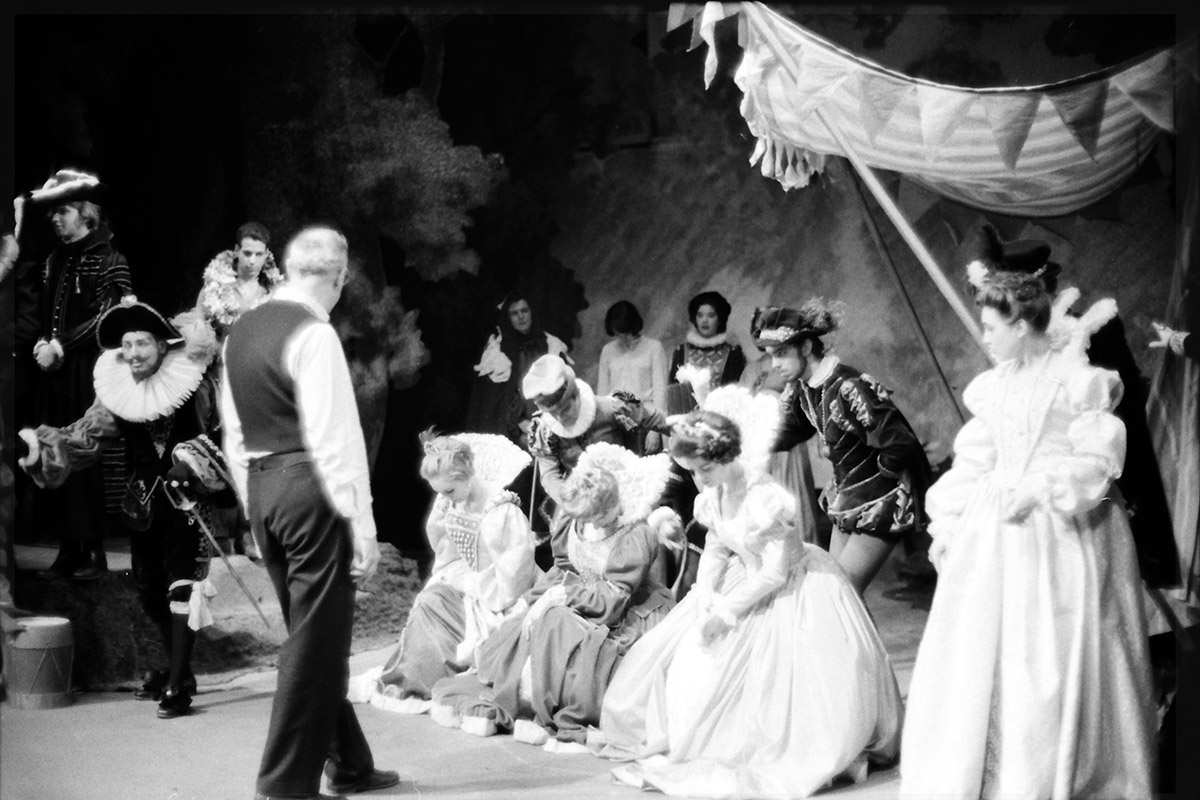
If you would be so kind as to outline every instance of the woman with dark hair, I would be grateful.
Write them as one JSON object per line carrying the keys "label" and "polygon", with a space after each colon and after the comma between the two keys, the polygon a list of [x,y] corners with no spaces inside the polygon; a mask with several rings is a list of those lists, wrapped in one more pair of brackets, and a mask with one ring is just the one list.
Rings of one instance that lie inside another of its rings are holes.
{"label": "woman with dark hair", "polygon": [[905,722],[901,794],[913,797],[1151,797],[1156,719],[1137,557],[1128,519],[1115,483],[1125,457],[1125,427],[1114,412],[1123,388],[1116,372],[1088,365],[1086,351],[1092,334],[1117,314],[1113,300],[1101,300],[1078,319],[1065,313],[1077,292],[1055,301],[1038,273],[992,272],[976,285],[985,343],[997,366],[976,377],[964,391],[964,404],[974,415],[956,436],[954,464],[927,493],[932,562],[939,572],[936,591],[915,664]]}
{"label": "woman with dark hair", "polygon": [[673,352],[668,374],[670,382],[677,387],[669,395],[670,413],[683,413],[696,406],[688,386],[681,384],[677,374],[681,366],[688,365],[696,369],[708,370],[711,388],[737,382],[746,366],[746,359],[740,347],[728,340],[727,325],[732,309],[728,301],[717,291],[705,291],[692,298],[688,305],[689,320],[692,327],[685,339]]}
{"label": "woman with dark hair", "polygon": [[667,398],[667,377],[665,353],[661,341],[641,335],[643,321],[635,306],[630,301],[620,300],[613,304],[606,313],[605,326],[606,333],[613,338],[601,349],[596,393],[607,396],[616,391],[624,391],[633,394],[643,401],[652,403],[655,408],[665,411]]}
{"label": "woman with dark hair", "polygon": [[524,400],[520,389],[521,379],[536,359],[548,353],[560,355],[569,363],[568,348],[563,341],[542,329],[526,296],[520,292],[511,292],[498,304],[498,322],[493,334],[489,337],[479,362],[473,367],[478,376],[468,406],[465,426],[468,431],[503,434],[520,445],[535,410],[532,402]]}
{"label": "woman with dark hair", "polygon": [[775,398],[732,386],[716,389],[671,432],[670,454],[703,487],[694,508],[708,531],[695,586],[663,621],[634,644],[616,670],[604,698],[599,731],[589,742],[602,757],[637,762],[613,770],[618,780],[675,795],[729,798],[806,798],[842,774],[861,781],[870,762],[889,763],[898,755],[901,712],[899,689],[884,647],[859,596],[831,557],[819,548],[801,543],[792,530],[794,499],[765,472],[780,418]]}
{"label": "woman with dark hair", "polygon": [[817,434],[822,453],[832,462],[834,476],[821,496],[821,504],[833,523],[830,550],[861,595],[879,570],[896,543],[911,532],[924,527],[923,497],[932,473],[921,442],[892,399],[892,392],[872,377],[840,362],[837,356],[827,353],[822,337],[834,331],[838,324],[836,308],[814,298],[799,309],[770,307],[757,309],[752,324],[756,343],[770,354],[774,369],[787,383],[782,399],[784,422],[774,449],[785,451]]}

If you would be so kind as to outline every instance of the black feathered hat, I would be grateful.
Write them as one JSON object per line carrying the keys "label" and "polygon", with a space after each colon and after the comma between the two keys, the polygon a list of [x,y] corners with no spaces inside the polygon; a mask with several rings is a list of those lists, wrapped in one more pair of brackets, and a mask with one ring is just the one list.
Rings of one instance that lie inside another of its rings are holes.
{"label": "black feathered hat", "polygon": [[[1049,287],[1061,271],[1061,266],[1050,260],[1051,248],[1046,242],[1030,239],[1002,242],[997,230],[989,223],[982,227],[976,254],[970,263],[979,262],[988,272],[999,271],[1034,274],[1042,278]],[[968,270],[970,282],[978,288],[980,279],[978,268],[972,270],[969,265]]]}
{"label": "black feathered hat", "polygon": [[785,344],[793,344],[805,337],[819,337],[829,333],[837,327],[837,321],[834,309],[817,298],[813,298],[798,309],[771,306],[756,308],[751,323],[751,333],[756,345],[760,348]]}
{"label": "black feathered hat", "polygon": [[102,349],[113,349],[121,346],[123,335],[131,331],[146,331],[167,342],[169,348],[184,344],[184,339],[178,328],[150,306],[137,300],[135,295],[126,295],[115,305],[103,314],[97,325],[97,340]]}

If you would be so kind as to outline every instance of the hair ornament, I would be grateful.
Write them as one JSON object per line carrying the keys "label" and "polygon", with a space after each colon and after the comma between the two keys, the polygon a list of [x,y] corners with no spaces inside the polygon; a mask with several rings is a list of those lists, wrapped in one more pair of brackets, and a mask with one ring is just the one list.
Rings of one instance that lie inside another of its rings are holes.
{"label": "hair ornament", "polygon": [[969,284],[977,290],[983,287],[984,283],[989,279],[990,272],[987,266],[981,260],[974,260],[967,265],[967,275]]}

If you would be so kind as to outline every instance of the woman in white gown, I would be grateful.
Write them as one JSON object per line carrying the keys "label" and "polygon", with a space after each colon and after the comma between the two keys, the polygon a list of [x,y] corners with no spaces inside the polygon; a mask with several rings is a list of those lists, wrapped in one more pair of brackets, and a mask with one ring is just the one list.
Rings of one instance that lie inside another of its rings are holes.
{"label": "woman in white gown", "polygon": [[435,559],[429,580],[415,598],[399,642],[385,664],[352,679],[348,698],[400,713],[425,713],[431,708],[431,690],[436,681],[474,667],[476,647],[510,617],[528,608],[522,597],[530,589],[538,572],[533,559],[533,537],[513,493],[500,488],[529,462],[529,455],[501,436],[492,434],[463,434],[439,437],[428,431],[420,436],[425,452],[419,471],[437,494],[425,527]]}
{"label": "woman in white gown", "polygon": [[997,272],[977,281],[985,343],[999,366],[980,375],[964,390],[964,402],[974,415],[956,437],[954,466],[928,491],[927,502],[938,583],[914,669],[904,733],[901,795],[917,798],[1077,798],[1127,800],[1151,797],[1154,708],[1137,562],[1128,522],[1113,481],[1120,473],[1125,449],[1125,427],[1111,412],[1123,391],[1116,373],[1089,366],[1084,352],[1089,334],[1117,313],[1114,301],[1101,301],[1077,321],[1062,313],[1079,295],[1064,293],[1054,310],[1040,276]]}
{"label": "woman in white gown", "polygon": [[790,522],[795,512],[793,496],[764,473],[778,423],[778,405],[771,396],[753,396],[741,386],[716,389],[672,431],[671,455],[694,476],[701,489],[695,513],[709,530],[695,586],[665,620],[642,637],[622,660],[605,694],[599,730],[588,742],[603,757],[637,762],[613,770],[619,780],[676,795],[718,798],[803,798],[821,789],[843,774],[858,779],[865,775],[868,761],[890,763],[898,752],[902,705],[892,667],[867,611],[840,567],[825,550],[800,542]]}

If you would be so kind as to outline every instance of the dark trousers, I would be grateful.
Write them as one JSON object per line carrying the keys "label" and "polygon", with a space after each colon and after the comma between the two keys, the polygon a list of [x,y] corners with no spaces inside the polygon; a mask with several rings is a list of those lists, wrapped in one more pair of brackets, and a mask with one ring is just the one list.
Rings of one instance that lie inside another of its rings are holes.
{"label": "dark trousers", "polygon": [[263,560],[277,593],[289,635],[280,650],[277,687],[256,790],[270,796],[304,796],[318,793],[325,759],[332,759],[344,776],[371,771],[375,763],[351,705],[346,699],[355,592],[349,569],[353,554],[348,523],[327,503],[313,465],[305,453],[270,456],[250,466],[248,478],[248,515],[262,551]]}

